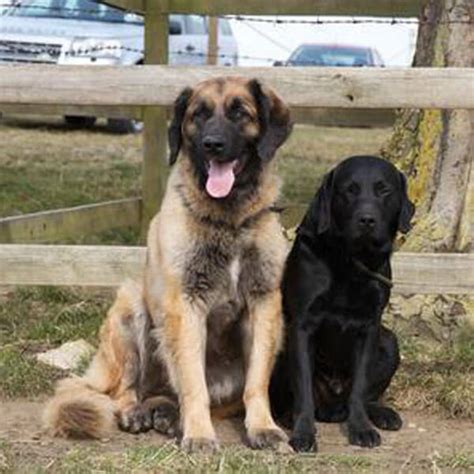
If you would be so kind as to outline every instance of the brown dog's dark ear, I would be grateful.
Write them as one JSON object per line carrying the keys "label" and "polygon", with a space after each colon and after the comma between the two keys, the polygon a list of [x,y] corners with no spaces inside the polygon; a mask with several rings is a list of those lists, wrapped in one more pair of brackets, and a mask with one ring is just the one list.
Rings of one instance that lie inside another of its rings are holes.
{"label": "brown dog's dark ear", "polygon": [[331,208],[333,189],[333,183],[335,171],[333,170],[324,176],[322,183],[315,197],[314,202],[311,207],[311,220],[316,229],[315,228],[317,234],[322,234],[330,229],[331,225]]}
{"label": "brown dog's dark ear", "polygon": [[401,184],[401,208],[398,221],[398,230],[403,233],[407,233],[411,228],[411,220],[414,214],[415,210],[415,206],[409,199],[407,187],[407,181],[405,175],[399,171],[399,176]]}
{"label": "brown dog's dark ear", "polygon": [[258,114],[260,122],[260,135],[257,147],[257,151],[259,155],[263,160],[268,161],[274,157],[276,151],[284,142],[288,137],[291,132],[293,125],[291,121],[289,108],[277,94],[272,90],[266,87],[262,86],[258,80],[254,79],[250,81],[248,86],[256,102]]}
{"label": "brown dog's dark ear", "polygon": [[183,89],[175,101],[174,105],[173,118],[168,129],[169,155],[169,165],[173,165],[176,161],[180,151],[182,143],[182,125],[189,100],[193,94],[193,90],[188,87]]}

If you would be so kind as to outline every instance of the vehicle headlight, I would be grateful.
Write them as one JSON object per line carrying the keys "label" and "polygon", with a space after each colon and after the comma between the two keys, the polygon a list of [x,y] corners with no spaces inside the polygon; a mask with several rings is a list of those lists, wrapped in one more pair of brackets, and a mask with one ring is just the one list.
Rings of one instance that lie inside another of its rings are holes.
{"label": "vehicle headlight", "polygon": [[122,45],[120,41],[116,40],[85,39],[74,39],[70,46],[69,53],[70,56],[75,56],[99,58],[120,58],[122,51]]}

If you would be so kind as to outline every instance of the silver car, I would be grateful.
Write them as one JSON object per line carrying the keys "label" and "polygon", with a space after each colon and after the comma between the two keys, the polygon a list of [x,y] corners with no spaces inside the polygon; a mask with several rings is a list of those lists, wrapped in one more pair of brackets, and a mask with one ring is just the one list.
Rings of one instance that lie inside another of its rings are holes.
{"label": "silver car", "polygon": [[[129,65],[142,64],[144,57],[144,29],[142,17],[89,0],[27,0],[16,3],[0,12],[0,63],[42,63],[74,65]],[[199,65],[206,64],[208,36],[207,18],[199,15],[170,15],[169,48],[169,63],[177,65]],[[237,65],[238,59],[237,44],[227,19],[219,19],[219,38],[218,65]],[[136,131],[141,127],[136,121],[121,119],[109,119],[109,127],[118,132],[129,132]],[[91,126],[95,121],[95,117],[67,116],[66,121],[75,126]]]}

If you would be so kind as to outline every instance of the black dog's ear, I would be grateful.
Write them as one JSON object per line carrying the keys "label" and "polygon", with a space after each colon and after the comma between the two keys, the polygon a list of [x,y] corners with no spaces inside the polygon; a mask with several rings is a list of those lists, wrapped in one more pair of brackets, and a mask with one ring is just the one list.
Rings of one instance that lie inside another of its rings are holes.
{"label": "black dog's ear", "polygon": [[284,142],[288,137],[292,129],[293,125],[291,121],[289,108],[277,94],[269,88],[262,86],[258,80],[254,79],[249,82],[248,87],[256,102],[261,131],[257,147],[258,154],[263,160],[268,161],[274,157],[276,151]]}
{"label": "black dog's ear", "polygon": [[182,124],[189,101],[194,91],[188,87],[183,89],[175,101],[174,106],[173,118],[168,129],[169,155],[169,165],[173,165],[176,161],[179,154],[182,142]]}
{"label": "black dog's ear", "polygon": [[398,221],[398,230],[403,233],[407,233],[411,228],[411,220],[413,216],[415,211],[415,207],[413,203],[409,200],[407,188],[407,181],[405,175],[399,171],[399,175],[401,184],[401,208]]}
{"label": "black dog's ear", "polygon": [[322,234],[330,229],[331,225],[331,208],[333,189],[333,183],[335,171],[334,170],[324,176],[322,183],[316,195],[313,203],[311,206],[311,219],[316,228],[316,234]]}

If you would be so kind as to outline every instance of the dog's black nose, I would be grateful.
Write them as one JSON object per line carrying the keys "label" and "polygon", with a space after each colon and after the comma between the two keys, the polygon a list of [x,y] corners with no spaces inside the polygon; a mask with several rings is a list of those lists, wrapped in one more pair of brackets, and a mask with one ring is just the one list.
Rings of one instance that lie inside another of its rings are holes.
{"label": "dog's black nose", "polygon": [[214,136],[206,136],[203,140],[203,144],[204,148],[207,152],[215,154],[219,154],[223,152],[225,143],[222,137]]}
{"label": "dog's black nose", "polygon": [[372,229],[376,226],[376,221],[374,216],[369,214],[364,214],[359,217],[359,226],[365,229]]}

